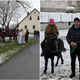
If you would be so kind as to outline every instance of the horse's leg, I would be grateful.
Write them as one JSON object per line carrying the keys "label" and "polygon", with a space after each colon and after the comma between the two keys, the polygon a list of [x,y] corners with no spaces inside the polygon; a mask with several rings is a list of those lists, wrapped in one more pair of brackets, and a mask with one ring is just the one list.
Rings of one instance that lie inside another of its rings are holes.
{"label": "horse's leg", "polygon": [[11,38],[11,43],[12,41],[12,36]]}
{"label": "horse's leg", "polygon": [[51,73],[54,73],[54,57],[52,57],[51,60],[51,68],[52,66],[51,70],[52,68]]}
{"label": "horse's leg", "polygon": [[12,37],[9,37],[9,42],[12,42]]}
{"label": "horse's leg", "polygon": [[48,61],[48,57],[45,57],[45,68],[43,73],[46,74],[47,68]]}
{"label": "horse's leg", "polygon": [[9,43],[10,41],[10,36],[9,38]]}
{"label": "horse's leg", "polygon": [[3,43],[3,38],[1,38],[1,46]]}
{"label": "horse's leg", "polygon": [[64,64],[64,61],[61,53],[60,52],[61,64]]}
{"label": "horse's leg", "polygon": [[[57,61],[55,65],[56,67],[58,64],[60,56],[57,56]],[[59,54],[60,54],[60,53],[59,52]]]}

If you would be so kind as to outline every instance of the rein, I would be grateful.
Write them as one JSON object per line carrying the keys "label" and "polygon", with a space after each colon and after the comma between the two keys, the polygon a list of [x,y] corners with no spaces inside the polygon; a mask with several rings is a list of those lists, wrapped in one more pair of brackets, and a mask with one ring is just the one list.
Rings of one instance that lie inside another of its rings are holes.
{"label": "rein", "polygon": [[52,53],[59,52],[67,50],[70,50],[70,53],[73,53],[77,47],[73,46],[72,45],[72,50],[68,49],[65,49],[52,51],[47,45],[47,41],[45,46],[47,46],[48,48]]}
{"label": "rein", "polygon": [[58,52],[65,51],[66,50],[70,50],[71,53],[73,53],[77,47],[73,46],[72,45],[72,50],[68,49],[59,50]]}

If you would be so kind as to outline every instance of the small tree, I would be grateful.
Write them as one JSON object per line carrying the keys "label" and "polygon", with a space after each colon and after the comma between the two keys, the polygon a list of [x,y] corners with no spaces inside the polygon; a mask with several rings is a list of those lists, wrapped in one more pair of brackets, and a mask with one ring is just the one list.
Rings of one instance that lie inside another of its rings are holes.
{"label": "small tree", "polygon": [[[10,22],[15,20],[16,19],[21,17],[21,13],[25,10],[27,13],[27,9],[28,11],[31,7],[31,3],[29,1],[25,1],[15,0],[13,1],[10,0],[6,1],[0,1],[0,24],[3,26],[9,26]],[[24,10],[23,11],[23,9],[24,9]]]}

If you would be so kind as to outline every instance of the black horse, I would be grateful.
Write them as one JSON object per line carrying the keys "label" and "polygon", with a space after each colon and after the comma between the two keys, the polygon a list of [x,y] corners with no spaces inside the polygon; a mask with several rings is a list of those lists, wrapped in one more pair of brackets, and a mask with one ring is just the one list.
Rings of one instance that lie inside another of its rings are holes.
{"label": "black horse", "polygon": [[[45,62],[45,66],[44,73],[46,74],[48,62],[49,57],[51,60],[51,64],[52,68],[51,73],[54,73],[54,56],[57,56],[57,61],[55,66],[59,65],[58,64],[59,58],[61,58],[61,64],[63,64],[64,60],[63,60],[61,52],[63,52],[60,50],[62,50],[66,51],[64,47],[64,45],[63,41],[59,38],[57,39],[58,49],[57,51],[56,49],[56,45],[54,41],[56,40],[50,37],[48,37],[46,43],[45,40],[41,43],[41,46],[43,50]],[[59,52],[58,53],[58,51],[59,51]]]}

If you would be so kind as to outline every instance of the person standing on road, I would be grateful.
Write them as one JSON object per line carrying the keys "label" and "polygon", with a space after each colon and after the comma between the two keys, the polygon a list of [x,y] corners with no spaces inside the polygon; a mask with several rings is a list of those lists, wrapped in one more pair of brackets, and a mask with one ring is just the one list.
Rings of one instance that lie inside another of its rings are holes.
{"label": "person standing on road", "polygon": [[39,31],[37,29],[36,33],[38,39],[39,37]]}
{"label": "person standing on road", "polygon": [[25,43],[25,34],[22,28],[22,41],[24,45]]}
{"label": "person standing on road", "polygon": [[76,56],[78,56],[79,64],[80,62],[80,22],[79,18],[75,18],[74,20],[74,24],[72,26],[68,31],[67,37],[66,37],[68,44],[69,42],[70,48],[72,51],[72,46],[73,46],[77,47],[73,53],[70,53],[71,61],[71,68],[72,72],[70,76],[70,78],[76,77],[75,76],[75,66]]}
{"label": "person standing on road", "polygon": [[20,44],[22,44],[22,30],[20,30],[20,32],[18,34],[19,41],[17,42]]}
{"label": "person standing on road", "polygon": [[34,30],[34,37],[35,39],[37,35],[36,34],[36,30]]}
{"label": "person standing on road", "polygon": [[25,40],[26,44],[28,44],[29,33],[28,29],[26,29]]}
{"label": "person standing on road", "polygon": [[69,20],[68,25],[71,25],[71,22]]}

